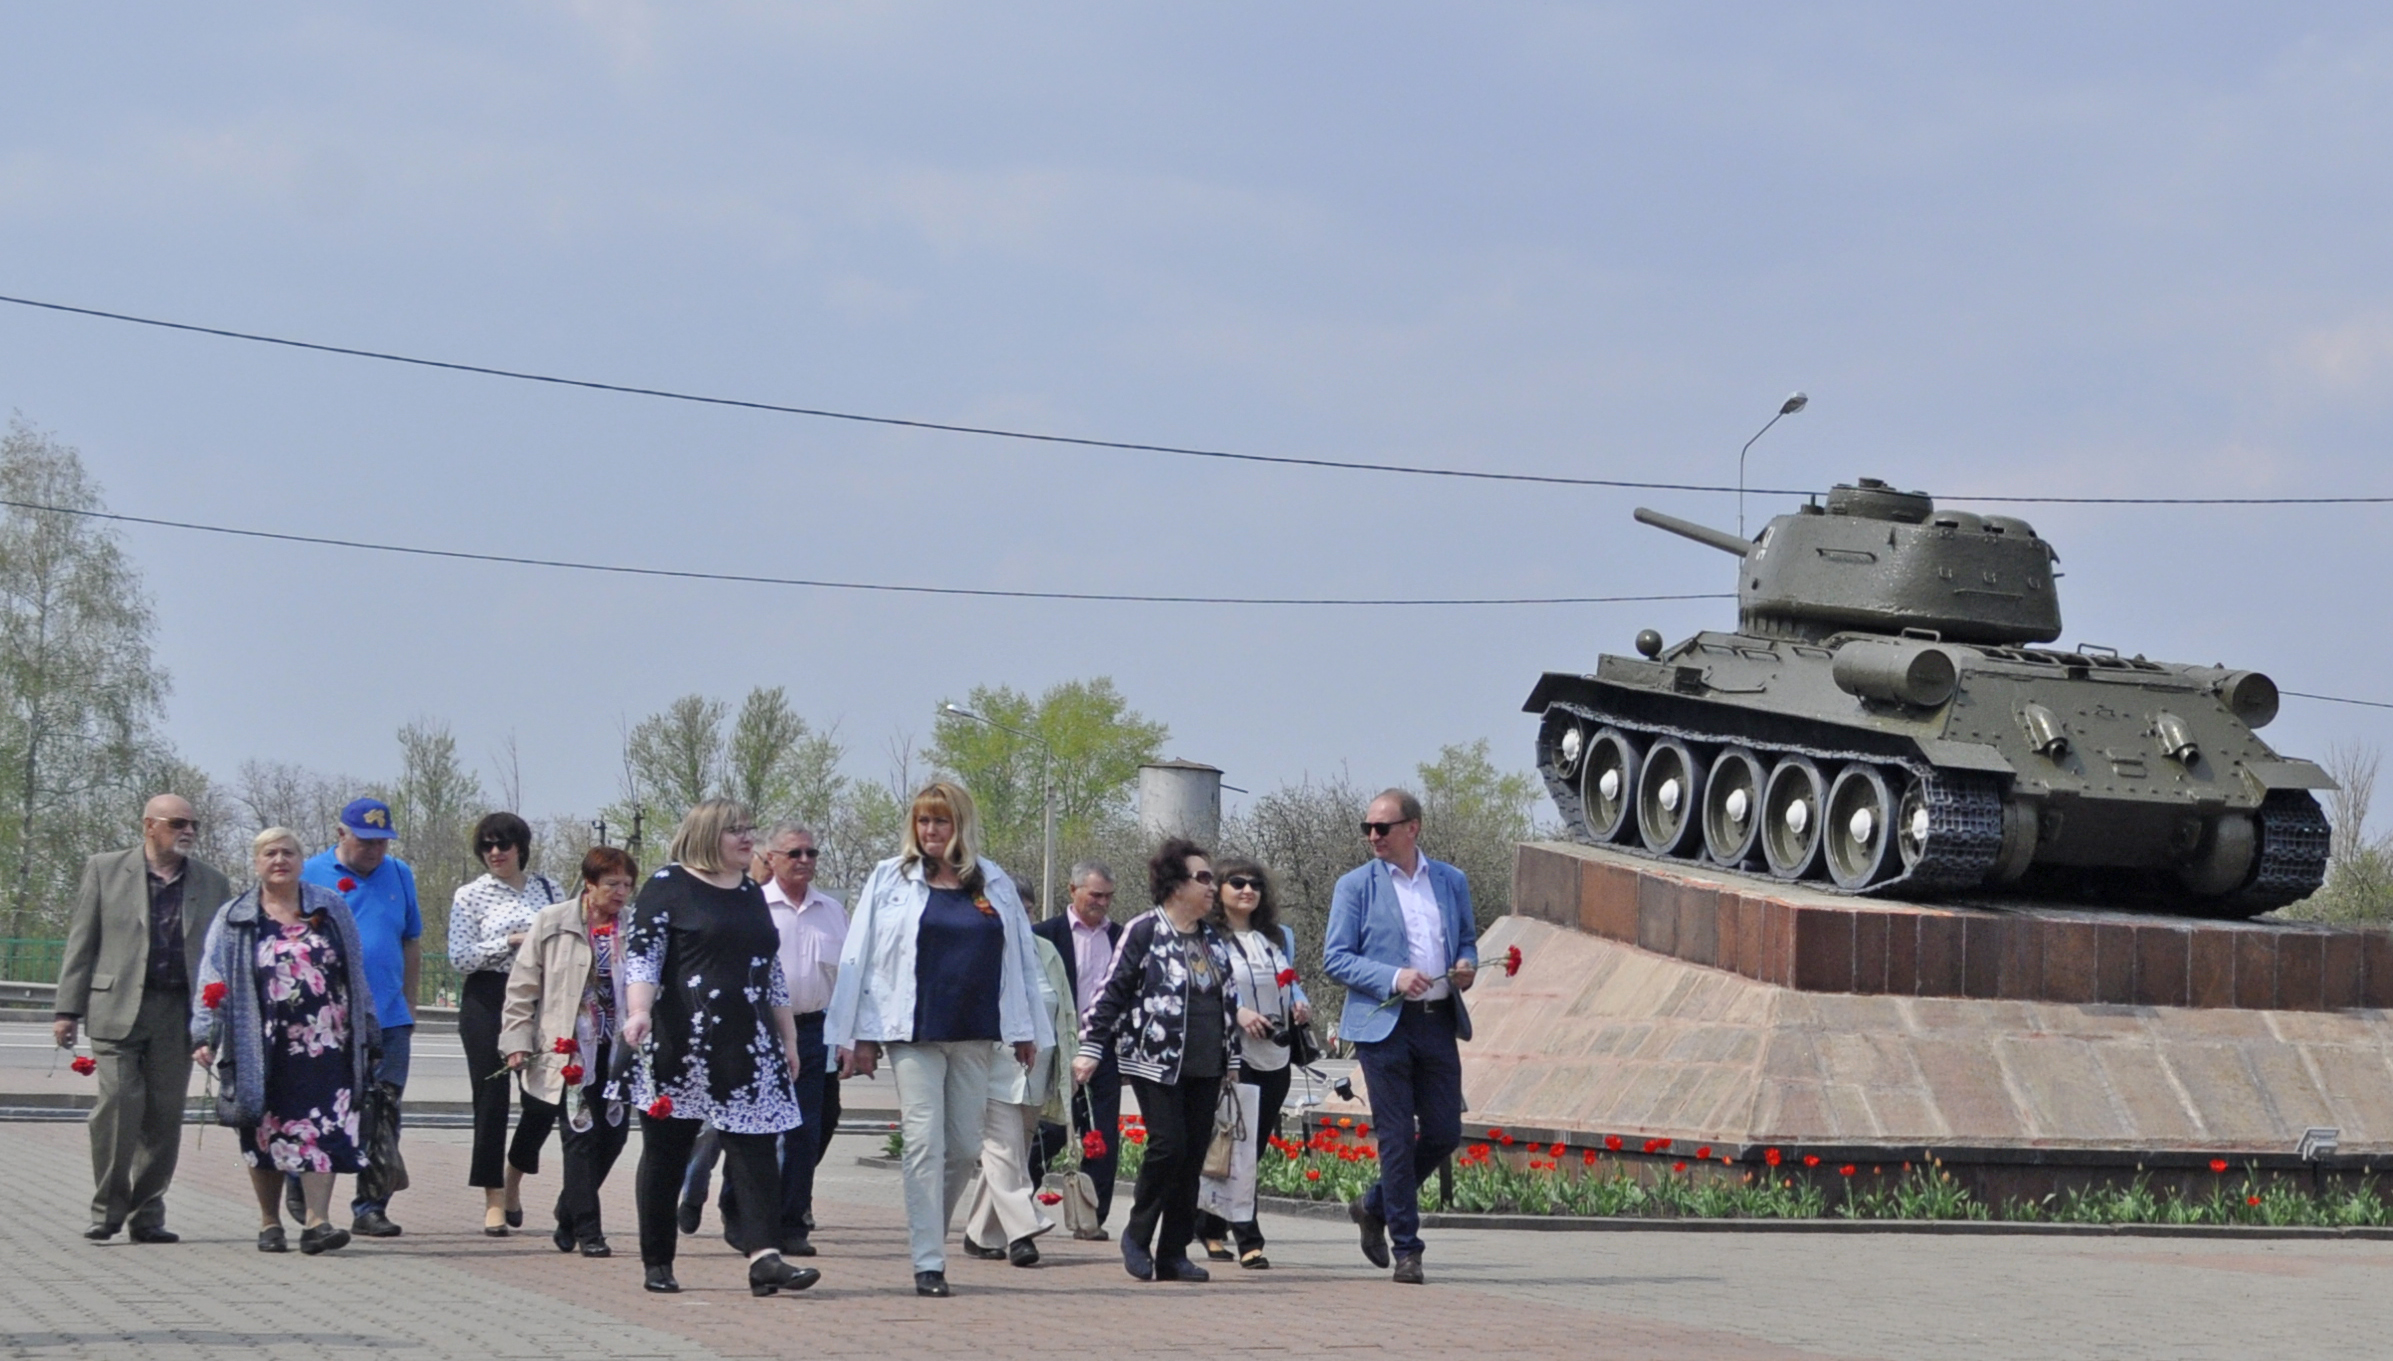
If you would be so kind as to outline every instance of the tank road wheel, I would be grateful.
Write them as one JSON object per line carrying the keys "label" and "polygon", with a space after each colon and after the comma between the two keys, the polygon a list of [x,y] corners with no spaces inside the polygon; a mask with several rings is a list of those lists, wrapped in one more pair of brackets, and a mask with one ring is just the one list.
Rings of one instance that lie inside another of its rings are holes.
{"label": "tank road wheel", "polygon": [[1699,843],[1702,788],[1706,767],[1683,741],[1665,738],[1657,741],[1648,749],[1637,786],[1636,809],[1639,835],[1647,849],[1661,856],[1691,857]]}
{"label": "tank road wheel", "polygon": [[1885,777],[1873,764],[1855,761],[1844,766],[1829,789],[1823,837],[1825,858],[1831,879],[1841,888],[1854,892],[1885,878],[1894,861],[1893,849],[1902,829],[1897,824],[1898,806]]}
{"label": "tank road wheel", "polygon": [[1805,757],[1791,756],[1781,759],[1772,770],[1764,789],[1761,839],[1765,860],[1773,876],[1794,881],[1816,875],[1821,853],[1822,810],[1826,795],[1826,782],[1817,765]]}
{"label": "tank road wheel", "polygon": [[1928,856],[1932,825],[1925,781],[1915,777],[1908,782],[1896,815],[1896,846],[1902,866],[1907,873]]}
{"label": "tank road wheel", "polygon": [[1634,836],[1634,796],[1642,761],[1641,749],[1630,737],[1611,727],[1603,727],[1587,740],[1582,758],[1581,802],[1590,839],[1598,844],[1624,842]]}
{"label": "tank road wheel", "polygon": [[1703,832],[1706,849],[1714,863],[1739,868],[1750,865],[1759,853],[1762,794],[1766,773],[1758,757],[1742,746],[1724,748],[1710,767],[1703,794]]}

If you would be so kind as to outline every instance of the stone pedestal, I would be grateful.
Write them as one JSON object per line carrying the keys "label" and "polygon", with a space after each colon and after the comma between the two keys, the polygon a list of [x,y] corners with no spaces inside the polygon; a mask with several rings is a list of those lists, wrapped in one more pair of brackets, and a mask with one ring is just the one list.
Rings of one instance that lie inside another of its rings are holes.
{"label": "stone pedestal", "polygon": [[1490,969],[1469,996],[1477,1038],[1463,1048],[1471,1124],[1582,1146],[1668,1138],[1671,1158],[1704,1144],[1743,1160],[1771,1146],[1847,1161],[1893,1162],[1933,1151],[2009,1194],[2029,1192],[2060,1169],[2204,1168],[2212,1156],[2290,1168],[2305,1128],[2328,1126],[2342,1133],[2335,1169],[2393,1160],[2393,1016],[2393,944],[2380,932],[2298,925],[2224,923],[2038,908],[1959,908],[1840,898],[1722,872],[1702,872],[1572,843],[1528,843],[1519,848],[1513,914],[1486,933],[1482,958],[1518,944],[1526,962],[1515,978]]}

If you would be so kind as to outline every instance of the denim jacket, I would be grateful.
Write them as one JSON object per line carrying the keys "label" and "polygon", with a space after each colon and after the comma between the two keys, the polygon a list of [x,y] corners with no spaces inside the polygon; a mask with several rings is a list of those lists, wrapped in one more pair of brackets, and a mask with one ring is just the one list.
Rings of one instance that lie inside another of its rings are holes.
{"label": "denim jacket", "polygon": [[[930,897],[921,864],[902,868],[902,856],[878,863],[857,894],[831,1000],[825,1016],[825,1043],[835,1053],[860,1041],[901,1042],[911,1040],[916,1008],[916,957],[919,926]],[[985,884],[984,891],[1004,926],[1005,950],[999,997],[1000,1040],[1052,1047],[1056,1041],[1052,1021],[1039,1005],[1041,967],[1033,947],[1030,924],[1015,886],[1000,867],[985,858],[978,862]]]}

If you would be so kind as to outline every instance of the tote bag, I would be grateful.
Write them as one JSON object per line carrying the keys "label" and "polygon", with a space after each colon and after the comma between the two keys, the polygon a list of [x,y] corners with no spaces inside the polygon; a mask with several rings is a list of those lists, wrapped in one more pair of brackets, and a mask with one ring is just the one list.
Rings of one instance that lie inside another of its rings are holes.
{"label": "tote bag", "polygon": [[1216,1175],[1212,1153],[1221,1147],[1228,1128],[1218,1123],[1214,1148],[1208,1151],[1207,1166],[1199,1184],[1198,1208],[1234,1224],[1252,1221],[1256,1213],[1256,1142],[1250,1133],[1260,1126],[1260,1088],[1243,1082],[1225,1091],[1225,1107],[1235,1103],[1236,1114],[1231,1121],[1241,1133],[1228,1149],[1225,1164]]}

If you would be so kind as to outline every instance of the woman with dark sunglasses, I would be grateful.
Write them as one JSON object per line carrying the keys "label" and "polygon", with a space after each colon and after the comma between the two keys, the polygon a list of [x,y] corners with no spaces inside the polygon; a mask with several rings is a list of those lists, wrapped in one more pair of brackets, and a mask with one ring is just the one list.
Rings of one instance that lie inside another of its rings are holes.
{"label": "woman with dark sunglasses", "polygon": [[461,978],[458,1026],[473,1096],[474,1132],[468,1184],[485,1190],[484,1232],[496,1238],[523,1224],[521,1178],[538,1172],[538,1154],[555,1122],[559,1108],[527,1095],[511,1146],[507,1134],[510,1098],[518,1080],[506,1065],[500,1046],[507,983],[517,952],[542,910],[566,898],[559,886],[545,875],[529,872],[531,829],[516,813],[487,814],[476,826],[473,845],[488,872],[456,890],[449,923],[448,957]]}
{"label": "woman with dark sunglasses", "polygon": [[[1311,1019],[1309,1000],[1294,975],[1295,942],[1292,931],[1278,921],[1268,878],[1261,864],[1236,856],[1218,864],[1219,886],[1209,920],[1231,944],[1232,976],[1241,1000],[1236,1016],[1241,1035],[1241,1082],[1259,1089],[1259,1118],[1250,1134],[1259,1155],[1279,1133],[1281,1110],[1292,1080],[1290,1050],[1276,1039],[1291,1025],[1306,1025]],[[1263,1235],[1254,1219],[1233,1224],[1209,1212],[1200,1215],[1199,1234],[1211,1260],[1235,1259],[1246,1269],[1269,1268]]]}

